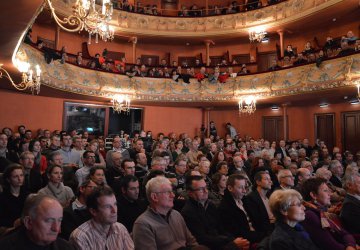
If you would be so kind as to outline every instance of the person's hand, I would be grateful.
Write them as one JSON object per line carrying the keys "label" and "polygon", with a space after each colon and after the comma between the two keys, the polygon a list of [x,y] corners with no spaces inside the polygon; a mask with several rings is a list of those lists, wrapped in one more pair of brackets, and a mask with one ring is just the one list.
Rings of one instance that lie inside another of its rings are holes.
{"label": "person's hand", "polygon": [[233,241],[238,248],[244,250],[248,250],[250,246],[250,242],[246,239],[239,237],[237,238]]}

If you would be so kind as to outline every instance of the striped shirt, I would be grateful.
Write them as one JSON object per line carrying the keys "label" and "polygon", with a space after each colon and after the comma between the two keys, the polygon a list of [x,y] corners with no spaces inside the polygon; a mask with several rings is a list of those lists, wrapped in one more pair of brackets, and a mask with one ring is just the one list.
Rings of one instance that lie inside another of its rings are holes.
{"label": "striped shirt", "polygon": [[117,222],[113,223],[110,227],[109,231],[105,232],[100,224],[91,219],[81,225],[73,231],[70,237],[69,241],[76,249],[81,250],[134,250],[134,244],[126,228],[121,224]]}

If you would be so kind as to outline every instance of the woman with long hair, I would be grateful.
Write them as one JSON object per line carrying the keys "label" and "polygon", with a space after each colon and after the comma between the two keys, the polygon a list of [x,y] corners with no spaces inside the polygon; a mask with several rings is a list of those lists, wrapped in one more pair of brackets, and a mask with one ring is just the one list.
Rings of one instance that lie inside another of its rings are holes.
{"label": "woman with long hair", "polygon": [[216,174],[216,167],[218,163],[222,161],[226,161],[225,155],[223,151],[218,151],[213,158],[212,162],[211,160],[210,169],[210,175],[214,174],[215,172]]}
{"label": "woman with long hair", "polygon": [[40,142],[38,139],[34,139],[30,141],[29,146],[29,151],[33,153],[35,158],[34,159],[34,164],[33,168],[34,168],[42,173],[44,173],[47,167],[47,161],[45,156],[41,154],[41,147]]}

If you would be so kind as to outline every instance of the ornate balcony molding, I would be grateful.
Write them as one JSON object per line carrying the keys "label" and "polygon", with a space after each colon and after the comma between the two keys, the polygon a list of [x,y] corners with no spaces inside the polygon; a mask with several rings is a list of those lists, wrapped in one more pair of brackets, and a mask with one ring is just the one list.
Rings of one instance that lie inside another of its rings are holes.
{"label": "ornate balcony molding", "polygon": [[256,95],[259,99],[270,97],[291,95],[338,88],[341,87],[355,85],[355,81],[360,81],[360,53],[345,57],[324,61],[319,68],[314,64],[307,65],[271,72],[240,76],[228,79],[226,83],[210,83],[206,80],[200,83],[195,79],[191,79],[190,84],[183,83],[164,78],[148,78],[136,77],[130,78],[124,75],[87,69],[70,64],[61,64],[58,60],[47,65],[42,53],[29,45],[23,44],[18,53],[22,53],[25,59],[32,64],[39,64],[42,70],[42,84],[61,90],[79,94],[108,98],[117,93],[131,94],[135,100],[150,101],[183,102],[202,102],[235,101],[238,95]]}
{"label": "ornate balcony molding", "polygon": [[[118,10],[114,10],[112,24],[117,27],[115,31],[123,34],[161,36],[181,36],[204,37],[220,35],[233,34],[234,31],[238,33],[247,33],[249,28],[256,26],[263,25],[267,28],[278,26],[301,19],[316,12],[346,0],[289,0],[278,4],[251,11],[234,14],[195,18],[164,17],[139,14],[126,12]],[[70,15],[72,10],[73,0],[63,1],[65,0],[53,0],[53,5],[58,12],[64,15]]]}

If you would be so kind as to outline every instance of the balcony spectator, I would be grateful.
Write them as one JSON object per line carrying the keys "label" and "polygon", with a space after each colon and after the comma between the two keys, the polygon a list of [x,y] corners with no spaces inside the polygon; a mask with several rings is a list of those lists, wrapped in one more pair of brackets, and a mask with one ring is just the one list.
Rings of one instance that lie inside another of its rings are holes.
{"label": "balcony spectator", "polygon": [[305,45],[303,52],[302,52],[304,56],[308,56],[309,54],[314,53],[314,48],[312,47],[310,42],[308,41]]}
{"label": "balcony spectator", "polygon": [[338,54],[338,56],[346,56],[351,54],[354,53],[355,50],[354,49],[350,47],[347,40],[343,40],[341,43],[341,49],[339,49],[340,51]]}
{"label": "balcony spectator", "polygon": [[186,7],[187,6],[182,5],[181,10],[178,12],[178,16],[185,17],[189,16],[189,12]]}
{"label": "balcony spectator", "polygon": [[197,17],[202,15],[201,12],[201,11],[197,5],[195,4],[193,4],[190,8],[190,16],[193,17]]}
{"label": "balcony spectator", "polygon": [[293,50],[292,45],[287,45],[287,47],[285,51],[284,52],[284,57],[287,56],[291,58],[293,56],[295,56],[295,52]]}
{"label": "balcony spectator", "polygon": [[78,52],[77,55],[76,60],[76,64],[80,66],[82,66],[83,65],[82,52]]}
{"label": "balcony spectator", "polygon": [[261,5],[260,1],[258,0],[248,0],[247,3],[247,9],[248,11],[256,9],[260,7]]}
{"label": "balcony spectator", "polygon": [[281,68],[278,64],[277,60],[275,58],[272,62],[272,63],[268,70],[270,71],[277,70]]}
{"label": "balcony spectator", "polygon": [[139,0],[136,5],[136,12],[140,14],[144,14],[144,7],[143,9],[142,4]]}
{"label": "balcony spectator", "polygon": [[307,63],[307,61],[304,57],[302,53],[299,53],[297,59],[293,64],[296,65],[301,65]]}

